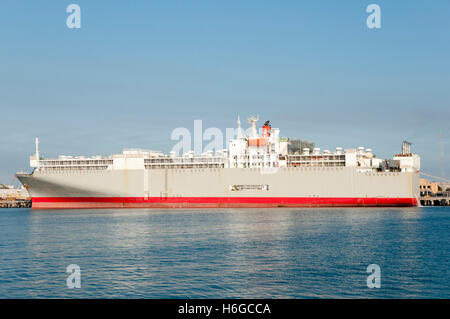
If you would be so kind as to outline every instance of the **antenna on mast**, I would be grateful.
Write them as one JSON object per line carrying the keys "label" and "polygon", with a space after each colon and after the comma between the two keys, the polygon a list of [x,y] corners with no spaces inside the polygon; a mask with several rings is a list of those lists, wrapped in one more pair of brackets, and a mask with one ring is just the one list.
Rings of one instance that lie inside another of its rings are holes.
{"label": "antenna on mast", "polygon": [[259,119],[259,116],[258,116],[255,118],[254,116],[250,116],[248,119],[248,121],[251,125],[252,129],[252,138],[257,138],[258,136],[256,127],[256,123]]}
{"label": "antenna on mast", "polygon": [[243,138],[242,130],[241,129],[241,124],[240,117],[238,114],[237,125],[237,138]]}
{"label": "antenna on mast", "polygon": [[35,155],[37,160],[39,161],[39,140],[37,136],[35,139]]}
{"label": "antenna on mast", "polygon": [[444,160],[444,151],[443,138],[443,134],[441,131],[440,135],[440,139],[441,153],[441,177],[444,178],[445,178]]}

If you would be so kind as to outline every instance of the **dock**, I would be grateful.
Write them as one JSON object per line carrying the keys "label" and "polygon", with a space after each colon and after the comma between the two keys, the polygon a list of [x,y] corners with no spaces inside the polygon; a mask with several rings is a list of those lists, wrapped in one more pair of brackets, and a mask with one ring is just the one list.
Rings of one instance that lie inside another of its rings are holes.
{"label": "dock", "polygon": [[450,196],[427,196],[423,197],[420,197],[420,202],[422,206],[450,206]]}
{"label": "dock", "polygon": [[28,192],[25,187],[16,188],[12,185],[0,184],[0,208],[27,208],[31,207],[32,202],[30,196]]}
{"label": "dock", "polygon": [[0,199],[0,208],[30,208],[32,203],[31,200],[32,199]]}

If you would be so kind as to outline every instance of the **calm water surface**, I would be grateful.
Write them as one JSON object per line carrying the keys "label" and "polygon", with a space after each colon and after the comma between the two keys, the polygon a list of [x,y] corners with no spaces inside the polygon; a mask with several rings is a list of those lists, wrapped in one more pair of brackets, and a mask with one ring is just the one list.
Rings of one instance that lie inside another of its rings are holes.
{"label": "calm water surface", "polygon": [[[0,209],[0,298],[269,298],[450,298],[450,207],[429,207],[425,208],[365,209],[307,209],[141,210],[54,210]],[[66,285],[66,266],[77,263],[81,269],[81,289],[68,289]],[[367,276],[366,269],[369,264],[378,264],[381,268],[381,289],[368,289],[366,282]]]}

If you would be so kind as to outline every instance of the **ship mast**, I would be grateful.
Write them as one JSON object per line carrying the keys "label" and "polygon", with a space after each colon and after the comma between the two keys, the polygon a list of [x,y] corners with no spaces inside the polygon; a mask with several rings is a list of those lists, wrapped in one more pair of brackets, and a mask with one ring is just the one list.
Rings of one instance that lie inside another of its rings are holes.
{"label": "ship mast", "polygon": [[39,160],[39,140],[37,136],[35,139],[35,152],[36,160],[40,161]]}
{"label": "ship mast", "polygon": [[251,124],[252,132],[251,138],[258,138],[258,135],[256,127],[256,123],[259,119],[259,116],[255,118],[256,117],[251,116],[248,118],[248,122]]}
{"label": "ship mast", "polygon": [[238,139],[242,139],[243,137],[241,126],[240,116],[238,116],[237,123],[237,137]]}

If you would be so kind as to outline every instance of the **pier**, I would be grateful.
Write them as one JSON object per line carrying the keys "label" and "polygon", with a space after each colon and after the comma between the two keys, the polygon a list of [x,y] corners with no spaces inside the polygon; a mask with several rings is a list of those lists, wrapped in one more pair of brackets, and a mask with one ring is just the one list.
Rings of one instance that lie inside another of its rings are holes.
{"label": "pier", "polygon": [[448,196],[430,196],[420,197],[420,202],[422,206],[450,206],[450,196],[446,195]]}
{"label": "pier", "polygon": [[433,181],[422,178],[420,180],[420,204],[423,206],[450,206],[450,181],[442,177],[435,176],[421,172],[421,174],[434,179],[435,180],[440,180],[440,182]]}
{"label": "pier", "polygon": [[30,208],[31,206],[31,199],[0,199],[0,208]]}
{"label": "pier", "polygon": [[31,199],[28,192],[24,187],[20,188],[15,188],[11,185],[0,184],[0,208],[26,208],[31,207]]}

